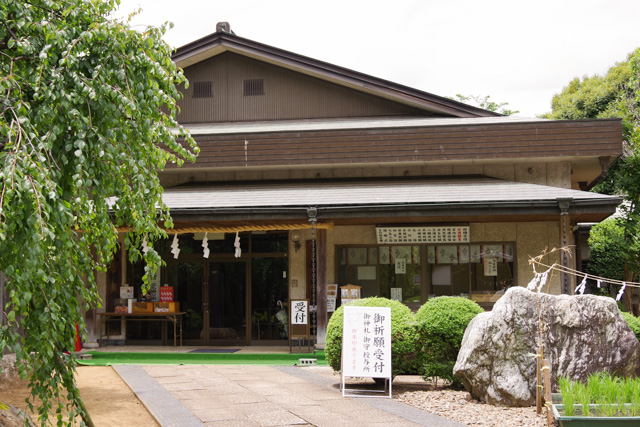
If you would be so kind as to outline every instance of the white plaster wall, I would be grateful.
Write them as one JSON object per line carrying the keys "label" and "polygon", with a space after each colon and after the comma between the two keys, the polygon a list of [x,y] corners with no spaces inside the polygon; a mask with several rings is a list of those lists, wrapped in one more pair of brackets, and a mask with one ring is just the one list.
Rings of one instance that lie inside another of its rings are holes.
{"label": "white plaster wall", "polygon": [[[289,232],[289,299],[302,299],[306,298],[306,269],[305,263],[306,241],[311,238],[311,230],[294,230]],[[291,238],[295,234],[300,236],[299,242],[301,246],[299,250],[296,253],[294,243]]]}

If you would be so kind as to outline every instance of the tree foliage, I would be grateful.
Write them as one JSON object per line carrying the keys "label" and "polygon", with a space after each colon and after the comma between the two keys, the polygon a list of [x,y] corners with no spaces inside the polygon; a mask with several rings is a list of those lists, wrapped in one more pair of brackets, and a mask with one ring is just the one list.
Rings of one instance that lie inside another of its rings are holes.
{"label": "tree foliage", "polygon": [[559,94],[555,94],[552,99],[552,112],[543,115],[544,118],[566,120],[571,120],[619,117],[624,102],[623,99],[624,87],[629,81],[631,77],[631,69],[628,61],[618,63],[611,67],[605,75],[584,76],[582,79],[575,77]]}
{"label": "tree foliage", "polygon": [[[638,254],[640,240],[640,48],[628,55],[627,60],[613,65],[604,76],[594,76],[574,79],[561,92],[553,97],[552,112],[545,114],[544,118],[565,119],[621,118],[623,131],[623,154],[609,170],[604,181],[592,190],[604,193],[624,195],[626,202],[623,206],[624,218],[594,227],[593,233],[590,243],[592,269],[597,269],[608,277],[619,273],[619,266],[612,258],[621,258],[624,265],[623,280],[630,281],[636,279],[640,270],[640,261]],[[612,255],[611,249],[618,253]]]}
{"label": "tree foliage", "polygon": [[[74,378],[75,361],[61,357],[64,349],[73,349],[76,323],[83,325],[81,311],[99,304],[94,274],[107,268],[117,243],[117,226],[131,227],[125,239],[132,258],[144,257],[150,270],[156,269],[161,260],[150,243],[166,234],[159,225],[172,226],[168,210],[161,202],[162,189],[157,174],[168,162],[180,164],[185,159],[193,160],[198,151],[194,141],[176,122],[177,85],[185,81],[184,76],[171,60],[171,49],[161,38],[168,26],[132,31],[128,20],[116,21],[109,18],[120,0],[0,0],[0,268],[9,278],[5,286],[10,296],[0,331],[0,350],[7,348],[25,363],[21,372],[30,378],[31,395],[42,400],[39,416],[43,425],[50,413],[56,412],[61,425],[65,409],[71,417],[83,410]],[[149,249],[144,255],[140,250],[146,238]],[[66,408],[57,402],[62,398],[72,403]],[[23,337],[16,333],[18,323],[25,332]]]}
{"label": "tree foliage", "polygon": [[624,280],[625,254],[618,249],[622,246],[626,245],[624,238],[624,220],[620,218],[611,217],[595,225],[591,228],[588,240],[591,261],[589,263],[587,272],[600,277],[604,277],[619,280]]}
{"label": "tree foliage", "polygon": [[461,94],[455,94],[457,96],[450,98],[461,102],[470,104],[489,111],[495,112],[505,116],[508,116],[519,113],[519,110],[512,110],[507,108],[508,104],[506,101],[501,103],[490,100],[490,95],[483,96],[473,95],[466,96]]}

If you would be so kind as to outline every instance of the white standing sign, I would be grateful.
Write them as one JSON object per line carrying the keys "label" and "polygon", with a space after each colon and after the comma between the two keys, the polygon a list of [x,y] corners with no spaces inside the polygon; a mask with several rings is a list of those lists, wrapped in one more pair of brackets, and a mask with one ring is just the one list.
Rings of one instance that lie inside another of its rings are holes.
{"label": "white standing sign", "polygon": [[384,378],[388,379],[389,389],[389,397],[391,397],[391,382],[392,376],[391,353],[391,309],[387,307],[376,307],[344,306],[342,354],[342,384],[343,396],[345,396],[345,377],[357,377]]}

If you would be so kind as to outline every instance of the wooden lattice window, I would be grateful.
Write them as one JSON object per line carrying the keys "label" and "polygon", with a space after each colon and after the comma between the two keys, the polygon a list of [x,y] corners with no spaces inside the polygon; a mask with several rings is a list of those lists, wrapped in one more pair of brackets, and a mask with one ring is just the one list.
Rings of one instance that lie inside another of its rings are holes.
{"label": "wooden lattice window", "polygon": [[212,81],[202,81],[198,82],[193,82],[193,98],[209,98],[213,97],[213,90],[212,85],[213,87]]}
{"label": "wooden lattice window", "polygon": [[251,96],[264,95],[264,79],[248,79],[244,81],[244,96]]}

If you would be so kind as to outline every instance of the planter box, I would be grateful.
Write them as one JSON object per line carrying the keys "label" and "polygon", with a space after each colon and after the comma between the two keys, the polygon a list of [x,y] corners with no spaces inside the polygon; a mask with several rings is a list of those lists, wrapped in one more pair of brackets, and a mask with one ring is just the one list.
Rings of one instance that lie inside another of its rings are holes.
{"label": "planter box", "polygon": [[155,302],[154,305],[154,312],[178,312],[179,310],[179,302]]}
{"label": "planter box", "polygon": [[[589,405],[591,416],[582,416],[582,405],[578,404],[574,405],[574,415],[570,416],[564,416],[564,404],[552,404],[553,414],[560,427],[595,427],[600,426],[611,427],[615,427],[619,426],[624,427],[636,426],[640,425],[640,417],[626,416],[613,417],[599,416],[599,407],[604,405]],[[630,409],[632,404],[624,404],[625,409]]]}
{"label": "planter box", "polygon": [[135,313],[149,313],[153,312],[153,303],[149,302],[133,302],[132,308],[132,312]]}

